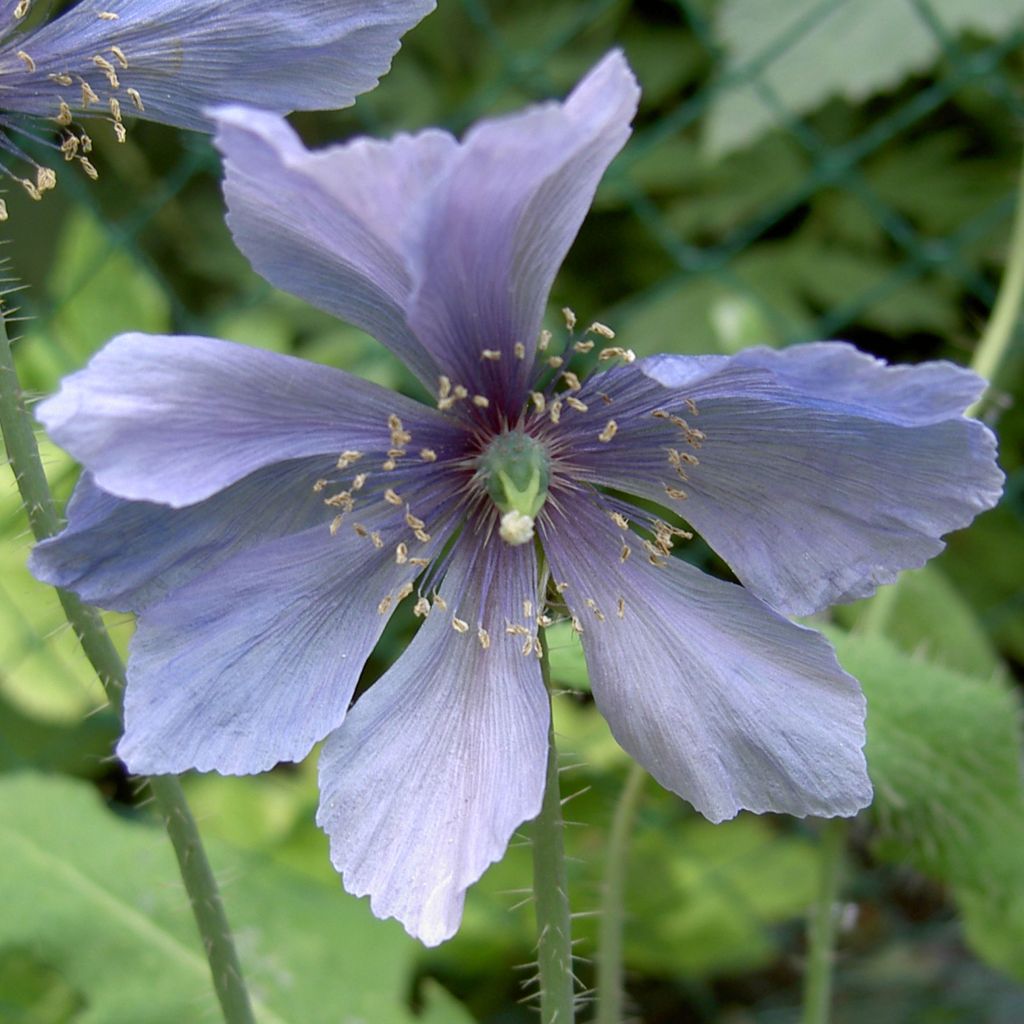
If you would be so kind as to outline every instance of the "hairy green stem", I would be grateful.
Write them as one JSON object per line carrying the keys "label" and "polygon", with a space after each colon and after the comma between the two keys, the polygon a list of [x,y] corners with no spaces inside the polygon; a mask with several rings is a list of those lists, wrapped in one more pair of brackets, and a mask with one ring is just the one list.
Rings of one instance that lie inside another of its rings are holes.
{"label": "hairy green stem", "polygon": [[[209,963],[214,987],[227,1024],[253,1024],[254,1018],[223,904],[196,825],[176,776],[160,776],[148,780],[154,799],[171,841]],[[19,385],[3,311],[0,307],[0,429],[14,476],[26,507],[32,533],[38,541],[55,535],[61,529],[39,454],[32,423]],[[74,594],[58,589],[57,593],[71,627],[100,680],[112,705],[120,711],[126,671],[97,611],[81,602]]]}
{"label": "hairy green stem", "polygon": [[646,775],[645,769],[633,761],[615,810],[607,850],[601,909],[596,982],[597,1010],[596,1024],[622,1024],[624,1017],[624,979],[623,956],[624,900],[629,845],[635,818]]}
{"label": "hairy green stem", "polygon": [[835,818],[824,821],[819,846],[819,885],[814,908],[809,922],[807,967],[804,975],[803,1000],[801,1024],[827,1024],[830,1018],[833,966],[838,919],[838,906],[845,846],[849,828],[848,819]]}
{"label": "hairy green stem", "polygon": [[[562,816],[557,753],[552,722],[549,726],[548,760],[542,809],[532,826],[535,908],[538,937],[537,946],[541,1008],[541,1024],[572,1024],[574,1017],[574,980],[572,972],[571,922],[564,851]],[[550,672],[547,653],[547,640],[541,629],[543,678],[550,694]]]}
{"label": "hairy green stem", "polygon": [[[991,383],[996,384],[1016,334],[1024,295],[1024,163],[1022,163],[1018,187],[1017,206],[1012,230],[1007,264],[999,289],[996,302],[971,363],[971,368]],[[975,415],[984,400],[980,400],[968,410],[968,415]]]}

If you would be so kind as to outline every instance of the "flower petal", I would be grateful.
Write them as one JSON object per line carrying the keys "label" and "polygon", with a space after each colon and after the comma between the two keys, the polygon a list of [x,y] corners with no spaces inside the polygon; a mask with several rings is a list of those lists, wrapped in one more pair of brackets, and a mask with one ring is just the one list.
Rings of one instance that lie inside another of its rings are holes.
{"label": "flower petal", "polygon": [[619,743],[663,785],[686,799],[713,822],[731,818],[740,810],[826,816],[851,815],[870,801],[871,791],[863,755],[865,704],[856,681],[841,670],[826,639],[779,616],[741,587],[711,578],[675,557],[657,569],[639,554],[620,564],[621,537],[598,508],[578,498],[543,526],[543,541],[556,580],[568,583],[563,598],[583,627],[583,643],[595,699]]}
{"label": "flower petal", "polygon": [[388,144],[364,138],[311,154],[282,117],[242,108],[222,108],[214,112],[218,127],[216,142],[225,157],[225,194],[229,209],[228,222],[236,242],[260,274],[277,286],[361,327],[397,353],[433,392],[439,368],[406,324],[405,313],[411,282],[405,254],[406,238],[414,228],[417,206],[444,171],[457,145],[449,134],[431,130],[415,136],[400,136]]}
{"label": "flower petal", "polygon": [[[249,0],[174,0],[84,0],[22,41],[35,63],[34,79],[44,83],[51,74],[75,79],[75,87],[64,90],[69,104],[79,98],[79,81],[87,82],[97,102],[106,109],[109,97],[119,100],[124,113],[190,129],[210,130],[204,108],[217,103],[244,102],[284,113],[298,109],[334,109],[351,104],[357,95],[373,88],[389,67],[402,35],[434,8],[433,0],[292,0],[284,5],[257,4]],[[8,108],[41,115],[57,114],[53,88],[11,91],[16,100]]]}
{"label": "flower petal", "polygon": [[74,592],[91,604],[123,611],[137,611],[159,600],[198,574],[211,571],[239,552],[260,543],[329,522],[334,516],[312,485],[334,469],[334,458],[297,460],[263,468],[206,500],[181,510],[147,502],[126,501],[101,491],[88,473],[82,475],[67,507],[68,524],[60,534],[35,546],[28,564],[37,579]]}
{"label": "flower petal", "polygon": [[[409,564],[397,564],[391,546],[379,549],[346,528],[333,537],[324,526],[251,548],[192,581],[142,612],[130,648],[125,706],[125,734],[117,750],[131,771],[139,773],[178,773],[191,768],[237,774],[263,771],[282,761],[297,761],[343,720],[362,667],[379,638],[400,586],[411,582],[421,570]],[[415,553],[430,556],[446,538],[440,531],[428,546]]]}
{"label": "flower petal", "polygon": [[[584,477],[668,504],[704,535],[747,587],[777,609],[796,614],[812,613],[834,602],[863,598],[907,568],[917,567],[943,549],[942,535],[964,526],[999,499],[1003,477],[995,461],[995,439],[986,427],[961,415],[984,385],[978,376],[947,363],[890,367],[843,344],[819,343],[784,350],[752,349],[726,360],[659,357],[590,380],[584,398],[601,391],[613,399],[612,407],[593,400],[590,415],[570,420],[574,456]],[[609,412],[619,426],[612,443],[601,443],[596,436]],[[666,486],[687,496],[670,498]]]}
{"label": "flower petal", "polygon": [[390,446],[389,415],[398,414],[416,442],[442,452],[453,439],[455,429],[437,412],[352,375],[295,358],[208,338],[129,335],[118,336],[93,357],[86,368],[64,379],[59,392],[41,404],[37,414],[55,441],[74,455],[92,474],[99,488],[119,497],[180,507],[199,502],[264,466],[296,458],[353,450],[385,452]]}
{"label": "flower petal", "polygon": [[[317,820],[331,838],[331,857],[349,892],[369,896],[376,915],[398,918],[410,934],[433,946],[451,936],[458,927],[466,888],[502,855],[515,828],[540,811],[545,773],[549,709],[537,658],[520,650],[522,638],[505,633],[506,621],[519,618],[523,600],[537,600],[534,549],[493,543],[480,553],[474,535],[459,542],[442,589],[452,614],[462,616],[470,628],[465,634],[452,629],[452,618],[436,605],[399,662],[357,701],[342,727],[327,740],[320,760],[321,804]],[[489,631],[490,643],[486,650],[477,637],[479,626]]]}
{"label": "flower petal", "polygon": [[[602,174],[628,138],[640,91],[622,53],[614,50],[585,77],[564,103],[547,103],[512,116],[481,122],[469,132],[457,155],[431,195],[421,234],[411,254],[415,283],[408,322],[448,376],[471,390],[489,395],[509,417],[517,414],[530,374],[543,311],[553,279],[586,214]],[[484,348],[502,353],[499,361],[480,360]],[[515,358],[515,345],[524,345],[525,358]]]}

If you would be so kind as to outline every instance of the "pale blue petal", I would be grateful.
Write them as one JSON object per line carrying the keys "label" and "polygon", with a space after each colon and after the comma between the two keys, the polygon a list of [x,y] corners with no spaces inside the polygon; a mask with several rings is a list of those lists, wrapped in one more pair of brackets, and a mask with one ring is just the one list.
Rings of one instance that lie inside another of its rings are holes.
{"label": "pale blue petal", "polygon": [[314,491],[314,483],[334,470],[334,460],[302,459],[266,467],[198,504],[179,509],[153,503],[126,501],[100,490],[87,472],[82,476],[67,507],[68,525],[59,535],[35,545],[28,567],[39,580],[73,591],[89,603],[116,610],[139,611],[202,572],[211,571],[242,550],[262,542],[332,521],[334,512],[324,504],[324,495]]}
{"label": "pale blue petal", "polygon": [[[300,761],[315,743],[342,723],[362,667],[380,636],[400,587],[414,579],[420,568],[396,562],[392,543],[381,549],[346,528],[333,537],[325,526],[251,548],[173,592],[167,599],[144,610],[131,643],[125,704],[125,733],[117,751],[131,771],[142,774],[178,773],[193,768],[237,775],[267,770],[280,761]],[[428,555],[444,542],[444,533],[437,533],[429,546],[414,553]]]}
{"label": "pale blue petal", "polygon": [[400,136],[388,143],[362,139],[313,153],[307,151],[288,124],[281,117],[241,108],[218,109],[216,143],[225,156],[225,194],[229,208],[228,222],[236,242],[259,273],[272,283],[366,330],[402,358],[432,392],[436,387],[439,368],[408,327],[405,316],[411,282],[405,251],[409,235],[414,231],[419,204],[445,170],[457,144],[451,136],[437,130],[414,136]]}
{"label": "pale blue petal", "polygon": [[264,466],[296,458],[354,450],[378,453],[381,460],[390,445],[389,416],[397,414],[414,437],[412,443],[442,452],[452,442],[454,427],[435,411],[357,377],[304,360],[208,338],[126,334],[114,339],[90,360],[86,368],[64,379],[59,392],[39,405],[38,415],[55,442],[70,451],[92,475],[100,488],[119,497],[180,507],[199,502]]}
{"label": "pale blue petal", "polygon": [[[795,614],[812,613],[832,603],[868,596],[881,584],[892,582],[901,570],[919,566],[943,549],[942,535],[964,526],[999,499],[1003,478],[995,460],[995,439],[986,427],[961,415],[984,385],[977,376],[945,362],[892,368],[841,343],[823,343],[782,350],[753,349],[729,359],[696,360],[664,355],[590,380],[581,397],[592,399],[588,415],[567,419],[568,436],[580,476],[667,504],[694,526],[727,562],[742,582],[774,607]],[[619,428],[611,444],[598,441],[601,426],[612,416]],[[670,464],[673,450],[684,457],[678,468]],[[672,499],[666,486],[687,496]],[[597,397],[600,392],[613,399],[610,406]],[[686,423],[673,425],[666,413]]]}
{"label": "pale blue petal", "polygon": [[595,700],[619,743],[665,787],[679,794],[713,822],[731,818],[741,810],[822,816],[851,815],[871,801],[871,790],[863,754],[865,703],[856,681],[840,669],[830,646],[821,635],[788,622],[741,587],[712,578],[674,557],[658,569],[638,550],[623,564],[619,559],[622,537],[609,518],[591,504],[577,498],[542,531],[554,579],[565,583],[564,600],[583,628],[582,639]]}
{"label": "pale blue petal", "polygon": [[[398,917],[410,934],[432,946],[452,936],[460,921],[465,891],[504,851],[515,828],[540,811],[545,774],[549,712],[538,660],[532,650],[522,654],[523,638],[506,633],[507,623],[521,620],[523,600],[536,601],[535,555],[531,546],[513,548],[495,541],[480,553],[475,535],[460,542],[441,590],[449,611],[436,606],[395,666],[360,698],[341,728],[327,739],[320,761],[321,804],[317,820],[331,838],[331,858],[349,892],[371,896],[371,908],[380,917]],[[452,628],[452,616],[461,616],[469,627],[463,634]],[[490,644],[485,650],[477,631],[488,630]]]}
{"label": "pale blue petal", "polygon": [[[455,159],[430,196],[421,235],[411,254],[415,285],[408,320],[421,341],[453,380],[490,397],[501,412],[514,417],[528,385],[541,318],[554,277],[586,214],[601,176],[627,139],[639,96],[638,85],[620,51],[611,52],[584,78],[564,103],[547,103],[504,118],[481,122],[468,133]],[[500,362],[480,360],[483,348],[501,352]],[[524,345],[525,358],[516,358],[515,345]]]}
{"label": "pale blue petal", "polygon": [[[433,0],[290,0],[285,4],[262,4],[246,0],[86,0],[17,42],[36,62],[32,72],[16,60],[13,65],[18,78],[4,94],[4,108],[45,116],[56,116],[61,98],[75,109],[107,115],[109,99],[118,100],[124,113],[190,129],[210,130],[211,124],[203,109],[216,103],[243,102],[283,113],[298,109],[333,109],[350,105],[358,94],[372,89],[389,68],[402,35],[434,8]],[[99,101],[88,108],[82,108],[81,81],[87,82]],[[61,88],[52,76],[68,76],[74,84]]]}

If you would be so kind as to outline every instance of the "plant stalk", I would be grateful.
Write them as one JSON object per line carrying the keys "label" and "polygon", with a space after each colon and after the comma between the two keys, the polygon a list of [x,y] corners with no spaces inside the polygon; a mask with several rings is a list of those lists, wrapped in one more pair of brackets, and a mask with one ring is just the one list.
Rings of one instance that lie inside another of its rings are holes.
{"label": "plant stalk", "polygon": [[[177,777],[170,775],[151,778],[149,784],[175,853],[211,971],[212,980],[226,1024],[254,1024],[253,1013],[223,904],[194,820]],[[61,528],[41,461],[33,427],[18,380],[2,305],[0,305],[0,429],[15,479],[26,508],[31,530],[38,542],[55,535]],[[74,594],[57,588],[57,594],[69,622],[110,701],[120,715],[126,670],[97,610],[81,602]]]}
{"label": "plant stalk", "polygon": [[[542,809],[532,826],[535,907],[538,938],[537,945],[541,1008],[541,1024],[573,1024],[575,1003],[572,964],[571,922],[565,862],[557,751],[552,720],[549,726],[548,760]],[[546,637],[541,628],[542,670],[544,681],[550,696],[551,686]]]}

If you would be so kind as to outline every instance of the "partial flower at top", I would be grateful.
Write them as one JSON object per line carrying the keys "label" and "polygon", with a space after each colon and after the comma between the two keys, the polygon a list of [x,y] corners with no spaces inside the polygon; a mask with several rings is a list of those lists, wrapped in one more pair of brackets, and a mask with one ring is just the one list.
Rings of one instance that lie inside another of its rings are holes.
{"label": "partial flower at top", "polygon": [[[822,636],[783,617],[863,596],[941,550],[941,536],[996,502],[1002,485],[990,431],[962,415],[984,382],[950,363],[891,368],[845,344],[823,343],[721,356],[636,359],[598,322],[579,330],[567,311],[567,343],[540,329],[550,286],[608,164],[627,139],[639,92],[623,56],[607,56],[565,100],[476,125],[461,142],[438,130],[308,152],[281,117],[233,108],[217,114],[234,238],[264,277],[371,332],[407,363],[435,398],[429,407],[337,370],[209,338],[121,335],[39,407],[42,422],[85,467],[60,537],[37,546],[30,565],[38,576],[104,606],[139,612],[130,658],[122,757],[133,772],[257,772],[304,756],[322,739],[320,820],[346,887],[432,945],[456,931],[466,890],[542,804],[549,712],[540,666],[541,626],[565,617],[581,636],[597,705],[620,743],[658,779],[715,822],[746,810],[850,816],[869,801],[862,694]],[[349,710],[357,679],[391,612],[404,600],[425,620],[405,653]],[[708,577],[672,552],[699,528],[744,585]]]}
{"label": "partial flower at top", "polygon": [[[245,0],[85,0],[46,24],[28,28],[34,0],[0,0],[0,171],[36,198],[57,183],[53,166],[39,164],[18,145],[17,136],[34,135],[55,151],[55,160],[76,161],[90,177],[97,176],[89,157],[93,142],[80,124],[82,117],[105,119],[120,142],[125,138],[124,120],[133,116],[203,132],[213,127],[202,109],[214,104],[245,101],[283,114],[297,109],[332,109],[351,105],[356,95],[372,89],[387,70],[403,35],[435,7],[433,0],[291,0],[281,5]],[[18,176],[8,163],[33,167],[32,177]],[[0,221],[7,216],[0,199]]]}

